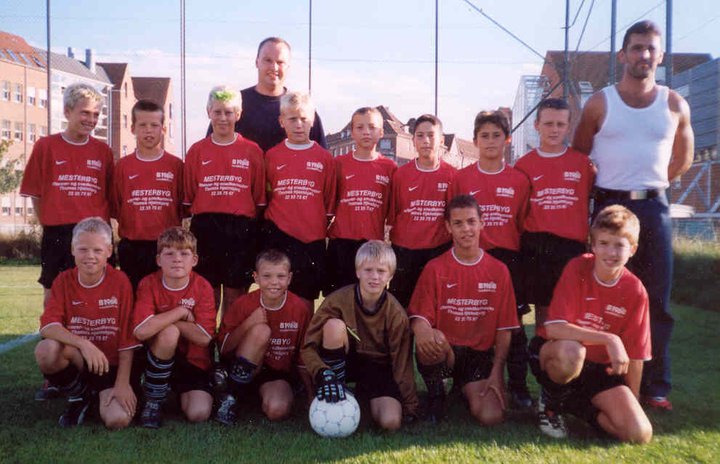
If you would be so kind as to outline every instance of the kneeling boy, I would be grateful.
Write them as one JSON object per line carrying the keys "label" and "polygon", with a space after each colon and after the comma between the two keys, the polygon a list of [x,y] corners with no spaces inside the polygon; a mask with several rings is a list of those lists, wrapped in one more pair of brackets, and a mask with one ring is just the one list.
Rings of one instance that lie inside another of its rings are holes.
{"label": "kneeling boy", "polygon": [[143,426],[149,428],[158,428],[161,424],[161,407],[170,387],[179,395],[182,411],[190,422],[201,422],[207,420],[212,411],[209,376],[211,361],[209,344],[215,331],[216,313],[212,288],[208,281],[192,271],[198,260],[195,236],[180,227],[172,227],[163,232],[158,239],[157,263],[160,270],[144,278],[139,284],[133,317],[134,335],[146,344],[147,358],[143,387],[144,405],[140,419]]}
{"label": "kneeling boy", "polygon": [[452,375],[456,387],[460,387],[468,403],[471,414],[483,425],[493,425],[504,420],[505,403],[504,398],[503,371],[508,353],[512,330],[519,328],[515,300],[510,273],[504,264],[480,248],[479,239],[483,224],[480,208],[476,200],[470,195],[458,195],[450,201],[445,211],[445,224],[453,240],[453,247],[447,252],[429,262],[420,277],[409,307],[412,328],[415,336],[418,369],[424,379],[428,392],[428,418],[435,423],[443,419],[444,412],[445,392],[443,379]]}
{"label": "kneeling boy", "polygon": [[290,414],[294,399],[294,390],[300,379],[309,387],[305,368],[299,361],[299,355],[305,332],[312,315],[312,309],[308,302],[288,290],[292,277],[290,260],[285,254],[276,250],[266,250],[258,256],[253,277],[259,289],[239,298],[223,317],[218,337],[222,362],[226,371],[221,371],[215,381],[220,383],[219,388],[218,409],[214,419],[229,426],[236,422],[236,398],[246,392],[246,387],[253,383],[258,386],[263,411],[270,421],[282,420]]}
{"label": "kneeling boy", "polygon": [[397,430],[401,425],[403,417],[415,417],[418,403],[413,374],[411,338],[408,319],[402,306],[385,288],[392,277],[396,267],[395,255],[391,247],[379,240],[370,240],[360,247],[355,258],[356,274],[360,283],[341,288],[327,297],[313,317],[307,332],[301,356],[309,372],[314,378],[317,398],[330,402],[336,402],[345,398],[345,381],[357,381],[357,397],[369,399],[373,420],[382,428],[388,430]]}
{"label": "kneeling boy", "polygon": [[98,392],[100,416],[107,428],[118,429],[128,426],[135,413],[136,397],[130,385],[133,350],[140,346],[128,329],[132,311],[133,295],[128,277],[106,264],[112,252],[112,230],[105,221],[97,216],[81,220],[72,230],[71,249],[77,267],[61,273],[54,281],[42,316],[40,333],[43,338],[35,349],[36,362],[46,379],[68,397],[69,406],[58,422],[63,428],[82,424],[94,392]]}
{"label": "kneeling boy", "polygon": [[[650,358],[651,353],[648,300],[647,293],[639,279],[624,267],[636,250],[640,225],[636,216],[625,207],[613,205],[603,209],[594,220],[591,229],[592,254],[586,254],[570,260],[557,284],[544,326],[530,344],[531,367],[543,389],[546,409],[556,414],[567,412],[587,420],[609,434],[623,441],[645,443],[652,439],[652,427],[637,399],[644,361]],[[564,433],[553,433],[553,423],[540,423],[541,430],[550,436],[563,437]]]}

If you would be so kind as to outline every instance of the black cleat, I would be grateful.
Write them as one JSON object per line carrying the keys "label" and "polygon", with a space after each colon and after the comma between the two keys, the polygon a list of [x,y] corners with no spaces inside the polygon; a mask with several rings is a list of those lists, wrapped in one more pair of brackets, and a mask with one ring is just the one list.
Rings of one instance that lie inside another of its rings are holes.
{"label": "black cleat", "polygon": [[41,388],[36,391],[34,397],[34,401],[47,401],[56,398],[60,396],[60,392],[58,387],[50,384],[46,379]]}
{"label": "black cleat", "polygon": [[161,427],[162,424],[161,401],[155,400],[149,400],[145,402],[140,418],[141,426],[145,428],[157,429]]}
{"label": "black cleat", "polygon": [[217,410],[214,417],[214,420],[225,425],[234,425],[237,420],[237,413],[236,409],[237,401],[235,397],[229,393],[225,393],[219,397]]}
{"label": "black cleat", "polygon": [[88,396],[84,396],[76,400],[68,400],[68,407],[58,420],[59,427],[66,428],[74,427],[82,424],[91,403],[91,399],[89,395]]}
{"label": "black cleat", "polygon": [[225,393],[228,389],[228,374],[226,369],[222,366],[218,365],[212,370],[211,380],[213,391],[217,393]]}

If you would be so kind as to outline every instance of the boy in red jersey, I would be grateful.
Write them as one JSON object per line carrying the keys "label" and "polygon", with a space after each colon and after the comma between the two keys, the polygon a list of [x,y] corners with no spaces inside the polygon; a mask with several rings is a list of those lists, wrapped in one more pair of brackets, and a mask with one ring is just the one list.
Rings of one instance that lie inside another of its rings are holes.
{"label": "boy in red jersey", "polygon": [[476,116],[474,126],[474,142],[478,150],[479,158],[478,163],[467,167],[458,173],[453,188],[454,194],[469,194],[477,200],[483,213],[484,226],[481,233],[480,246],[490,254],[504,263],[509,269],[518,306],[518,317],[521,327],[513,333],[507,364],[508,372],[508,385],[513,406],[521,408],[529,408],[533,405],[526,383],[528,357],[527,350],[527,338],[522,327],[522,315],[528,311],[524,302],[521,259],[519,251],[523,221],[526,214],[529,194],[529,182],[523,174],[506,164],[504,158],[504,148],[510,141],[509,122],[501,111],[481,112]]}
{"label": "boy in red jersey", "polygon": [[54,282],[40,321],[40,333],[43,338],[35,348],[35,360],[46,379],[68,397],[68,407],[59,420],[60,427],[72,427],[82,423],[94,393],[99,393],[99,412],[105,426],[112,429],[120,429],[129,425],[135,413],[136,397],[131,386],[131,374],[134,349],[140,346],[130,331],[133,296],[132,288],[126,276],[106,263],[112,252],[112,229],[102,218],[92,217],[80,221],[73,230],[71,245],[76,267],[60,274]]}
{"label": "boy in red jersey", "polygon": [[276,250],[268,250],[258,254],[254,279],[260,288],[238,299],[223,317],[218,337],[222,362],[225,366],[216,379],[218,390],[218,409],[215,416],[216,420],[227,425],[235,424],[237,396],[246,393],[245,388],[252,383],[256,384],[262,400],[263,411],[270,421],[282,420],[289,415],[294,401],[294,388],[298,386],[298,380],[303,380],[306,386],[310,385],[305,369],[300,361],[299,356],[306,329],[312,315],[312,309],[307,302],[288,290],[292,275],[289,258],[283,253]]}
{"label": "boy in red jersey", "polygon": [[336,193],[336,180],[334,163],[331,154],[309,138],[315,110],[309,95],[298,92],[288,92],[281,99],[279,122],[288,136],[285,140],[268,151],[265,157],[269,194],[269,204],[265,214],[266,221],[263,233],[263,244],[266,249],[273,248],[285,252],[290,259],[294,275],[289,290],[310,302],[318,297],[326,276],[326,237],[328,221],[334,213]]}
{"label": "boy in red jersey", "polygon": [[393,431],[401,428],[403,417],[414,421],[418,403],[412,363],[412,342],[407,315],[401,305],[386,289],[388,281],[392,278],[396,265],[395,255],[390,246],[379,240],[370,240],[360,247],[355,258],[357,284],[343,287],[327,297],[312,318],[302,351],[302,358],[315,381],[317,399],[333,403],[345,399],[345,381],[356,382],[356,393],[360,401],[368,400],[373,420],[383,429]]}
{"label": "boy in red jersey", "polygon": [[147,356],[143,387],[144,404],[140,420],[144,428],[159,428],[162,422],[161,407],[170,387],[179,395],[182,410],[189,422],[201,422],[207,420],[212,411],[212,399],[209,374],[211,366],[211,358],[208,346],[214,335],[216,320],[216,313],[212,287],[205,279],[191,271],[198,261],[195,236],[180,227],[170,227],[158,237],[156,260],[160,270],[144,278],[139,285],[133,316],[134,335],[146,344]]}
{"label": "boy in red jersey", "polygon": [[364,107],[355,111],[351,118],[351,135],[357,147],[355,151],[335,158],[335,167],[337,175],[337,203],[335,217],[329,229],[328,258],[328,271],[324,293],[328,294],[337,289],[356,282],[354,258],[360,246],[368,240],[384,240],[384,227],[388,209],[390,193],[390,181],[397,168],[395,162],[385,157],[376,150],[378,141],[383,135],[383,117],[376,108]]}
{"label": "boy in red jersey", "polygon": [[[569,106],[564,100],[549,98],[538,105],[535,127],[540,137],[540,146],[521,157],[514,167],[526,175],[531,185],[531,192],[528,214],[524,223],[524,231],[521,238],[521,255],[524,283],[524,303],[535,305],[535,328],[542,327],[555,285],[568,261],[586,251],[589,222],[589,198],[594,178],[594,170],[592,164],[587,156],[565,145],[565,139],[569,130],[570,116]],[[538,412],[541,422],[554,423],[557,430],[562,430],[562,420],[556,415],[547,416],[541,407]],[[541,401],[537,404],[542,407],[545,403]]]}
{"label": "boy in red jersey", "polygon": [[158,236],[169,227],[180,225],[182,214],[182,178],[183,162],[177,157],[164,151],[161,144],[164,132],[164,109],[154,101],[140,100],[133,107],[131,113],[132,124],[131,129],[136,138],[136,149],[134,153],[118,160],[114,170],[112,191],[112,215],[118,220],[120,241],[118,245],[118,259],[120,268],[127,274],[135,290],[143,277],[157,270],[156,257]]}
{"label": "boy in red jersey", "polygon": [[440,159],[440,152],[443,134],[441,121],[433,115],[425,114],[417,118],[413,131],[413,141],[418,157],[413,161],[399,168],[393,177],[391,201],[388,214],[388,225],[392,226],[390,237],[397,260],[397,271],[390,284],[390,291],[406,309],[418,278],[426,263],[446,251],[450,246],[451,239],[443,222],[443,214],[447,201],[450,187],[456,172],[452,166]]}
{"label": "boy in red jersey", "polygon": [[[587,420],[601,430],[623,441],[645,443],[652,439],[652,427],[638,400],[643,364],[651,355],[648,296],[640,280],[624,267],[636,250],[640,226],[636,216],[623,206],[613,205],[603,209],[594,220],[591,229],[592,254],[586,254],[572,259],[565,268],[555,289],[545,322],[530,345],[532,369],[543,389],[547,410],[556,413],[570,413]],[[553,434],[552,423],[541,424],[541,430],[548,435],[560,438],[565,434]]]}
{"label": "boy in red jersey", "polygon": [[39,280],[45,290],[45,301],[49,297],[51,285],[58,274],[74,265],[71,249],[72,232],[75,224],[86,217],[97,216],[109,221],[109,189],[112,176],[113,156],[111,149],[106,144],[95,139],[91,135],[98,121],[104,97],[94,88],[81,82],[68,86],[63,95],[64,113],[67,120],[67,127],[62,133],[40,138],[34,146],[26,167],[20,190],[21,195],[31,197],[35,213],[43,229],[41,248],[42,271]]}
{"label": "boy in red jersey", "polygon": [[184,192],[185,204],[189,206],[192,216],[190,229],[197,239],[199,260],[196,272],[209,281],[215,292],[215,301],[225,310],[242,294],[246,292],[252,280],[248,270],[252,268],[256,250],[257,227],[256,218],[266,203],[265,176],[262,151],[255,143],[234,132],[234,125],[240,116],[241,106],[240,94],[226,86],[215,86],[208,96],[207,111],[213,127],[212,134],[192,146],[186,156],[184,175]]}
{"label": "boy in red jersey", "polygon": [[444,378],[452,376],[455,387],[460,387],[473,417],[483,425],[493,425],[503,421],[505,409],[503,371],[510,344],[511,332],[519,327],[515,299],[510,275],[505,265],[482,250],[478,244],[483,225],[480,207],[472,196],[460,195],[450,201],[445,211],[445,224],[454,241],[451,250],[429,262],[421,275],[409,307],[411,325],[415,338],[417,365],[428,390],[428,418],[435,423],[443,419],[445,407],[445,395]]}

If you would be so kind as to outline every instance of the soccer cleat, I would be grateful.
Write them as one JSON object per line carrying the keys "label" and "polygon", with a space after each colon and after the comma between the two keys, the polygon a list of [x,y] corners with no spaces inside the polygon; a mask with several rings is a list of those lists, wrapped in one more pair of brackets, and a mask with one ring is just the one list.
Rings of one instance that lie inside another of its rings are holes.
{"label": "soccer cleat", "polygon": [[161,427],[162,421],[161,407],[162,405],[161,401],[153,400],[147,400],[144,405],[140,418],[141,426],[145,428],[157,429]]}
{"label": "soccer cleat", "polygon": [[538,412],[539,427],[542,433],[552,438],[561,439],[567,438],[568,433],[563,416],[547,408],[543,397],[543,393],[540,393],[538,401]]}
{"label": "soccer cleat", "polygon": [[59,427],[66,428],[77,426],[82,424],[91,403],[91,398],[88,396],[84,396],[68,402],[68,407],[58,420]]}
{"label": "soccer cleat", "polygon": [[227,371],[223,366],[217,365],[212,372],[211,380],[213,389],[216,393],[222,393],[227,391],[228,387],[228,375]]}
{"label": "soccer cleat", "polygon": [[522,410],[526,409],[530,409],[532,406],[532,399],[527,389],[526,388],[513,390],[510,393],[511,404],[513,408]]}
{"label": "soccer cleat", "polygon": [[58,387],[51,384],[46,379],[41,388],[36,391],[34,397],[35,401],[45,401],[57,398],[60,394]]}
{"label": "soccer cleat", "polygon": [[669,411],[673,411],[673,406],[671,402],[666,397],[662,396],[649,397],[651,396],[642,396],[642,403],[651,409]]}
{"label": "soccer cleat", "polygon": [[233,425],[236,423],[237,417],[236,407],[237,401],[234,396],[228,393],[226,393],[219,397],[219,405],[214,417],[216,421],[225,425]]}

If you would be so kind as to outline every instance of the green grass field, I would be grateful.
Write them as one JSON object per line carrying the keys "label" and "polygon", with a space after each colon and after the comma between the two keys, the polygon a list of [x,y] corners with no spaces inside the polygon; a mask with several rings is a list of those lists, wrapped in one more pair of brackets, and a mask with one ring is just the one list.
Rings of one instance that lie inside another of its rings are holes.
{"label": "green grass field", "polygon": [[[108,432],[95,419],[75,430],[61,430],[55,424],[65,405],[62,399],[38,404],[31,398],[42,380],[33,362],[33,343],[27,343],[0,355],[0,463],[31,462],[73,463],[242,462],[454,462],[521,462],[526,463],[643,462],[720,462],[720,363],[720,346],[717,342],[716,328],[720,326],[720,313],[683,306],[674,306],[677,323],[672,345],[675,390],[671,396],[676,410],[671,413],[650,413],[656,436],[648,446],[623,445],[598,439],[581,423],[572,423],[570,440],[557,441],[544,437],[536,429],[531,415],[511,411],[507,423],[491,429],[481,428],[471,421],[459,398],[451,398],[450,419],[438,427],[421,422],[394,434],[383,434],[364,422],[357,433],[347,439],[335,440],[321,439],[310,430],[303,405],[298,405],[291,420],[274,424],[265,420],[257,407],[244,407],[238,426],[229,428],[212,423],[191,426],[181,421],[174,403],[168,404],[165,426],[156,432],[135,427],[117,432]],[[0,344],[37,329],[42,291],[35,281],[40,270],[34,266],[3,267],[0,272]]]}

